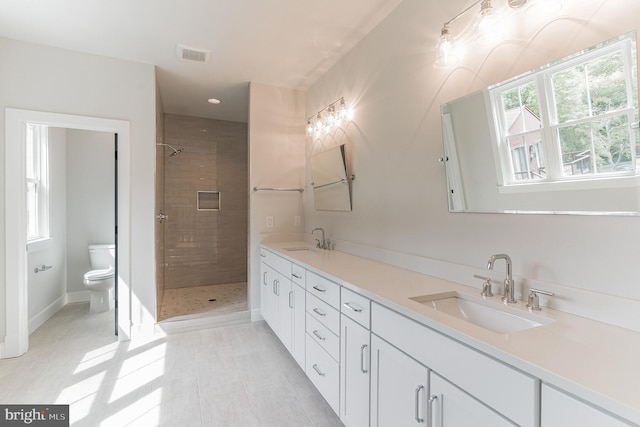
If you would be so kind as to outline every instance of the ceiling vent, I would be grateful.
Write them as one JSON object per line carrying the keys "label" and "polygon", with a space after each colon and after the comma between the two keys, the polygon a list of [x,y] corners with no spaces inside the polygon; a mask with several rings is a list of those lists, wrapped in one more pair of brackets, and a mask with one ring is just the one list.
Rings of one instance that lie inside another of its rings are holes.
{"label": "ceiling vent", "polygon": [[182,45],[178,45],[177,50],[178,58],[182,60],[189,61],[204,63],[208,62],[210,57],[210,50],[190,47]]}

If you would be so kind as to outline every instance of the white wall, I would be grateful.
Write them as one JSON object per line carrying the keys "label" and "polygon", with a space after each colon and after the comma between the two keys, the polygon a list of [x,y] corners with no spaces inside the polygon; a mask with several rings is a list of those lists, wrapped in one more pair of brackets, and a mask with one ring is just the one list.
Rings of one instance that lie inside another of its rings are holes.
{"label": "white wall", "polygon": [[[273,87],[252,82],[250,86],[249,137],[249,184],[250,188],[249,219],[249,245],[248,276],[250,285],[249,300],[253,319],[259,318],[257,312],[260,307],[260,262],[258,246],[261,241],[278,238],[285,239],[303,231],[303,221],[298,227],[294,225],[295,216],[302,218],[302,197],[299,192],[253,191],[253,187],[273,187],[304,188],[304,93],[300,91]],[[274,226],[269,228],[266,224],[266,216],[273,216]]]}
{"label": "white wall", "polygon": [[[133,293],[133,307],[131,315],[135,331],[144,325],[146,331],[152,331],[155,312],[154,237],[154,165],[155,121],[155,71],[153,66],[74,52],[0,38],[0,109],[15,108],[123,120],[129,121],[131,125],[131,173],[130,188],[131,194],[130,217],[131,221],[130,270],[121,272]],[[5,326],[5,246],[0,244],[0,336],[4,336]],[[0,185],[0,224],[5,222],[5,177],[2,173]],[[8,142],[4,140],[5,125],[3,120],[0,124],[0,164],[4,164],[4,147]],[[0,228],[0,241],[5,241],[4,228]]]}
{"label": "white wall", "polygon": [[83,276],[91,267],[88,250],[88,244],[106,244],[115,242],[115,180],[114,133],[67,129],[67,221],[69,225],[67,232],[67,292],[81,292],[86,291],[83,281]]}
{"label": "white wall", "polygon": [[[30,245],[27,257],[28,307],[29,333],[35,330],[65,304],[66,284],[66,233],[67,229],[66,212],[66,135],[64,129],[50,128],[48,133],[49,175],[49,219],[51,239],[43,244]],[[43,265],[50,266],[48,270],[35,273],[35,268]]]}
{"label": "white wall", "polygon": [[[514,18],[517,36],[491,49],[472,48],[462,64],[452,70],[434,69],[435,46],[443,24],[470,3],[460,0],[444,2],[404,0],[392,14],[317,82],[307,93],[307,116],[341,96],[355,108],[355,119],[344,128],[352,150],[354,181],[353,212],[344,214],[314,211],[311,194],[305,193],[305,222],[309,226],[324,226],[338,242],[336,248],[479,286],[472,276],[474,272],[484,272],[490,254],[506,252],[513,258],[518,288],[534,284],[557,293],[550,304],[557,308],[640,330],[639,244],[640,217],[612,217],[475,214],[452,214],[448,212],[444,170],[437,160],[443,153],[439,107],[443,103],[606,39],[639,28],[640,2],[629,0],[608,0],[566,1],[562,17],[544,22]],[[331,145],[326,139],[308,142],[307,154],[318,144]]]}

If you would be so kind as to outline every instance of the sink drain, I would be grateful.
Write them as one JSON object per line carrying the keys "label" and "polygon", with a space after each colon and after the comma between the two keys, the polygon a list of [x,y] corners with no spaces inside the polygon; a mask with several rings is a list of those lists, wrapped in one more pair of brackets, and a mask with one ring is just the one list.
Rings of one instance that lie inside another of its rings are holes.
{"label": "sink drain", "polygon": [[214,298],[207,300],[210,302],[214,302],[218,300]]}

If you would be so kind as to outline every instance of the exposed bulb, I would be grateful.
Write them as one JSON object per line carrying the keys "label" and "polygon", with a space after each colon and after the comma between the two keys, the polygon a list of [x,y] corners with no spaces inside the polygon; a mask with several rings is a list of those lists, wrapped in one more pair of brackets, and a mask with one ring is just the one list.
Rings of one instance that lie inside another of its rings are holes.
{"label": "exposed bulb", "polygon": [[320,112],[318,112],[316,118],[316,122],[315,131],[316,133],[320,133],[324,130],[325,126],[324,120]]}
{"label": "exposed bulb", "polygon": [[481,4],[480,18],[477,25],[478,36],[475,41],[479,46],[490,46],[502,40],[504,36],[503,24],[500,18],[495,14],[490,0],[483,0]]}
{"label": "exposed bulb", "polygon": [[349,120],[353,119],[354,114],[353,109],[347,107],[343,98],[341,98],[339,107],[338,108],[338,116],[340,120]]}
{"label": "exposed bulb", "polygon": [[442,29],[440,39],[436,47],[437,57],[434,66],[440,68],[444,68],[452,66],[459,62],[459,57],[457,47],[449,32],[448,27],[445,25]]}

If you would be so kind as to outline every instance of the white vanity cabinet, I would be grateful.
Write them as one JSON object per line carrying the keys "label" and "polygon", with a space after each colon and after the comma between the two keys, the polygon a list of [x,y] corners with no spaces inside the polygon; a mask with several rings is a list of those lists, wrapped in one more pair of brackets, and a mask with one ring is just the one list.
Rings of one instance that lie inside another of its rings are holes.
{"label": "white vanity cabinet", "polygon": [[370,406],[371,348],[369,327],[370,323],[370,300],[358,294],[343,287],[341,291],[341,322],[340,341],[341,345],[340,362],[340,419],[348,427],[362,427],[369,426]]}
{"label": "white vanity cabinet", "polygon": [[[538,427],[540,422],[540,384],[539,380],[479,352],[438,332],[377,303],[372,303],[371,329],[373,334],[379,336],[425,366],[446,379],[469,396],[486,407],[487,411],[495,411],[517,425],[525,427]],[[378,405],[385,403],[378,400]]]}
{"label": "white vanity cabinet", "polygon": [[278,297],[276,291],[278,273],[263,260],[261,263],[261,313],[264,319],[274,332],[277,332],[279,327],[279,316],[278,312],[279,308]]}
{"label": "white vanity cabinet", "polygon": [[305,328],[306,322],[306,312],[305,307],[306,297],[305,282],[306,272],[304,268],[294,263],[292,266],[291,280],[292,284],[291,289],[292,294],[291,299],[293,303],[292,345],[290,351],[294,358],[302,369],[305,369],[305,342],[306,332]]}
{"label": "white vanity cabinet", "polygon": [[261,259],[262,277],[261,290],[260,294],[262,315],[267,323],[280,339],[289,352],[294,353],[294,316],[295,298],[293,285],[291,281],[292,262],[285,259],[269,251],[261,249],[260,254]]}
{"label": "white vanity cabinet", "polygon": [[[432,371],[430,374],[430,390],[428,404],[432,427],[456,427],[463,426],[486,427],[513,427],[517,426],[449,382]],[[567,424],[563,427],[567,427],[571,424]]]}
{"label": "white vanity cabinet", "polygon": [[565,427],[569,426],[592,427],[624,427],[633,426],[634,424],[626,423],[592,406],[550,386],[542,384],[542,402],[541,407],[542,417],[541,427]]}
{"label": "white vanity cabinet", "polygon": [[335,412],[339,415],[340,343],[340,314],[339,309],[340,285],[307,270],[306,275],[306,370],[307,375]]}
{"label": "white vanity cabinet", "polygon": [[401,426],[428,425],[427,412],[429,377],[429,369],[393,346],[373,334],[371,340],[372,351],[371,356],[371,370],[373,374],[371,378],[371,427]]}

